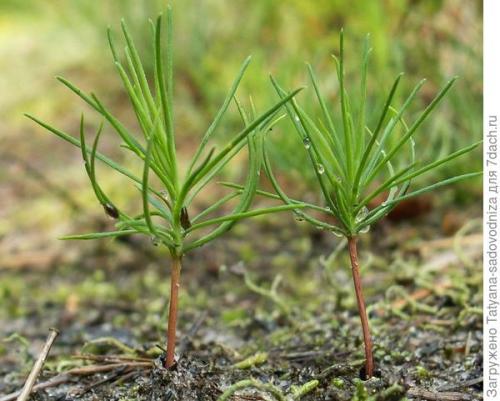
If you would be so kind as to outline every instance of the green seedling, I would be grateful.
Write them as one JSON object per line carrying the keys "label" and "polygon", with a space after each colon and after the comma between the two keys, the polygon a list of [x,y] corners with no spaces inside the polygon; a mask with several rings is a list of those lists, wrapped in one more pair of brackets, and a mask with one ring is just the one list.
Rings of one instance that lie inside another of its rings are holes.
{"label": "green seedling", "polygon": [[[317,180],[324,202],[322,206],[307,204],[308,211],[294,210],[297,220],[303,220],[320,229],[328,230],[336,235],[347,238],[355,291],[363,332],[366,362],[366,376],[371,378],[374,369],[372,343],[361,283],[357,246],[357,239],[360,234],[367,232],[370,227],[385,216],[399,203],[405,200],[467,178],[474,177],[482,173],[477,172],[454,176],[413,191],[409,191],[412,180],[444,165],[454,159],[471,151],[478,146],[479,142],[473,144],[427,164],[423,164],[418,161],[413,137],[422,124],[450,90],[456,78],[449,80],[410,126],[402,117],[425,82],[421,80],[398,109],[392,102],[402,75],[397,77],[391,88],[376,122],[371,128],[366,124],[365,115],[367,92],[367,67],[371,50],[368,36],[363,50],[360,85],[360,100],[354,108],[346,89],[344,70],[344,38],[340,32],[340,54],[338,58],[333,56],[336,65],[340,94],[341,124],[335,125],[329,107],[321,92],[312,68],[308,65],[309,76],[321,110],[320,115],[309,116],[294,99],[286,106],[287,112],[303,143]],[[264,168],[277,194],[259,192],[271,198],[280,198],[286,204],[292,206],[299,202],[288,197],[279,185],[272,171],[270,162],[264,148]],[[272,83],[282,100],[287,99],[287,94],[273,78]],[[410,156],[398,168],[394,162],[396,156],[402,157],[406,154]],[[384,195],[384,201],[374,205],[373,201]]]}
{"label": "green seedling", "polygon": [[[225,99],[214,119],[203,136],[186,170],[181,173],[176,150],[174,129],[173,86],[172,12],[169,8],[166,16],[167,42],[165,54],[162,48],[162,15],[158,17],[156,23],[151,22],[154,47],[154,78],[148,82],[137,48],[123,20],[122,29],[126,45],[124,53],[125,63],[121,62],[109,29],[108,40],[115,65],[128,95],[141,131],[142,141],[121,123],[94,93],[88,94],[62,77],[57,79],[61,82],[101,115],[123,142],[121,146],[143,162],[142,174],[136,175],[123,166],[97,151],[99,141],[103,128],[101,124],[91,148],[86,145],[84,118],[80,119],[80,140],[29,115],[27,116],[57,136],[80,148],[87,173],[96,196],[107,215],[116,220],[115,231],[68,236],[63,239],[87,239],[110,238],[134,234],[143,234],[151,237],[154,244],[167,246],[171,257],[171,282],[165,366],[169,368],[175,364],[175,347],[178,295],[180,284],[181,262],[183,255],[207,243],[226,232],[239,220],[253,216],[300,208],[301,204],[285,205],[249,210],[255,194],[262,161],[261,147],[262,135],[266,127],[272,125],[280,108],[292,98],[300,89],[286,96],[266,111],[251,120],[219,150],[207,147],[233,99],[250,59],[244,62]],[[213,179],[230,160],[248,144],[249,158],[248,174],[244,186],[225,196],[194,216],[190,216],[190,208],[195,198]],[[132,215],[113,203],[98,182],[96,170],[96,159],[133,181],[142,196],[142,214]],[[231,201],[237,203],[229,214],[221,214]]]}

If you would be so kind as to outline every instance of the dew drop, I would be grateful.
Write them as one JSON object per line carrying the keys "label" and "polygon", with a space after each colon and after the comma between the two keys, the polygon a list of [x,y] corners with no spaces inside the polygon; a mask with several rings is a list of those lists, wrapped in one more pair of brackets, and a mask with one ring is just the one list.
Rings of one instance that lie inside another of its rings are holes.
{"label": "dew drop", "polygon": [[[358,212],[358,214],[355,219],[356,223],[360,223],[361,222],[365,219],[369,212],[368,208],[364,207]],[[368,232],[370,230],[370,226],[368,225],[365,226],[359,230],[359,233],[363,234]]]}
{"label": "dew drop", "polygon": [[321,164],[317,164],[317,170],[319,175],[320,173],[320,175],[324,173],[325,170],[323,165]]}
{"label": "dew drop", "polygon": [[169,195],[167,190],[161,190],[159,193],[162,198],[166,200],[168,200],[168,195]]}
{"label": "dew drop", "polygon": [[303,140],[303,143],[306,149],[309,149],[311,147],[311,143],[309,138],[307,137],[306,136]]}
{"label": "dew drop", "polygon": [[364,227],[360,230],[359,231],[360,234],[364,234],[368,232],[369,232],[370,228],[370,225],[368,225]]}
{"label": "dew drop", "polygon": [[295,121],[298,122],[300,122],[300,118],[296,115],[295,117]]}
{"label": "dew drop", "polygon": [[358,223],[361,222],[367,216],[368,212],[369,212],[367,207],[363,207],[358,213],[355,220],[357,224]]}

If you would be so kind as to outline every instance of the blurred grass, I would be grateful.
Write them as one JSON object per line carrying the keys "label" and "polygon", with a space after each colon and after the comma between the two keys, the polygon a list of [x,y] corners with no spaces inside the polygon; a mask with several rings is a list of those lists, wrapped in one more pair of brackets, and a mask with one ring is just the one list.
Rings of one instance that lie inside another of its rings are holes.
{"label": "blurred grass", "polygon": [[[353,90],[358,86],[360,57],[364,35],[370,32],[374,50],[368,78],[369,94],[368,122],[373,121],[393,79],[401,70],[406,72],[399,100],[424,76],[429,82],[412,110],[420,110],[448,77],[459,74],[460,79],[450,95],[417,136],[417,143],[429,159],[435,159],[444,153],[473,142],[480,137],[482,93],[482,6],[480,1],[426,0],[389,0],[377,2],[334,0],[300,1],[255,0],[251,2],[212,0],[173,0],[175,27],[176,127],[185,139],[180,144],[181,149],[191,153],[190,138],[200,135],[221,103],[233,76],[246,56],[252,53],[253,61],[238,96],[246,103],[250,94],[259,111],[277,98],[267,78],[270,72],[288,89],[307,84],[304,61],[311,62],[329,99],[335,105],[337,90],[334,65],[329,54],[337,53],[339,29],[345,27],[347,42],[347,85]],[[54,75],[63,75],[87,90],[95,90],[125,120],[130,113],[106,44],[105,31],[108,24],[116,31],[122,16],[128,21],[144,57],[152,53],[147,17],[156,15],[165,5],[163,1],[153,0],[66,1],[2,0],[0,4],[0,145],[28,161],[44,174],[55,179],[63,186],[83,190],[84,174],[76,173],[80,164],[79,155],[43,133],[20,116],[28,111],[73,133],[77,133],[77,121],[83,108],[80,102],[53,79]],[[308,161],[295,135],[284,122],[273,131],[276,169],[293,182],[295,169]],[[11,169],[1,168],[0,180],[12,186],[8,196],[34,202],[16,187],[26,187],[28,194],[33,195],[29,176],[18,174],[13,178]],[[449,167],[454,173],[481,168],[481,158],[476,154]],[[235,111],[218,135],[229,135],[239,122]],[[471,192],[469,182],[453,196],[458,199]],[[311,91],[305,91],[302,103],[313,105]],[[15,225],[15,207],[6,212]],[[109,149],[109,134],[103,140],[103,151]],[[476,194],[481,193],[479,180],[472,185]],[[35,194],[48,195],[39,187]],[[239,174],[237,166],[230,174]]]}

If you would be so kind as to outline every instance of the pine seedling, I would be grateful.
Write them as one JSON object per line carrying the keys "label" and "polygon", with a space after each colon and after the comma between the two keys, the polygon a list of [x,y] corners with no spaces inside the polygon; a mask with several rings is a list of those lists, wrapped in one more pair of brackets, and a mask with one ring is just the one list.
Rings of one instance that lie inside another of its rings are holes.
{"label": "pine seedling", "polygon": [[[336,124],[320,89],[312,68],[308,64],[308,72],[321,112],[311,117],[294,99],[286,106],[287,112],[304,145],[324,201],[324,205],[307,204],[308,214],[303,210],[294,211],[298,220],[304,220],[318,228],[330,231],[336,235],[347,238],[357,303],[363,332],[366,362],[365,372],[367,377],[372,377],[374,368],[372,342],[362,289],[358,258],[357,239],[360,234],[367,232],[370,226],[386,216],[399,202],[465,179],[475,177],[482,173],[477,172],[454,176],[410,192],[411,181],[477,148],[480,141],[427,164],[418,162],[413,137],[424,122],[443,99],[457,78],[449,80],[411,125],[407,124],[403,116],[423,85],[425,80],[419,82],[400,107],[395,107],[393,100],[402,76],[397,76],[383,105],[381,113],[373,127],[368,127],[365,121],[367,90],[367,71],[369,55],[371,51],[368,36],[363,50],[360,86],[361,99],[355,111],[346,90],[344,60],[344,38],[340,32],[340,54],[338,58],[333,56],[336,66],[338,79],[341,122]],[[268,156],[264,150],[264,168],[277,194],[261,193],[273,198],[280,197],[285,204],[293,206],[297,202],[286,195],[279,185],[272,171]],[[272,82],[281,99],[286,99],[287,94],[273,78]],[[401,168],[394,163],[396,155],[399,159],[408,156]],[[383,195],[385,200],[377,205],[373,202]],[[320,216],[330,216],[326,220]]]}
{"label": "pine seedling", "polygon": [[[121,146],[143,162],[142,174],[137,175],[98,151],[98,142],[104,127],[101,125],[91,147],[86,144],[84,118],[80,124],[80,139],[76,138],[32,116],[28,117],[60,138],[80,148],[86,171],[96,196],[107,215],[116,220],[115,231],[68,236],[63,239],[82,239],[113,238],[134,234],[143,234],[151,237],[154,244],[167,246],[171,257],[171,283],[167,333],[167,350],[165,365],[168,369],[175,364],[175,348],[178,294],[180,285],[181,263],[183,255],[207,243],[223,234],[241,219],[264,214],[300,208],[301,205],[282,205],[251,210],[250,206],[256,192],[258,178],[262,162],[261,146],[262,136],[258,134],[274,121],[278,112],[300,89],[286,96],[263,113],[251,120],[219,150],[215,148],[207,149],[210,140],[220,124],[236,92],[251,58],[245,60],[224,101],[200,142],[186,170],[181,174],[175,141],[173,113],[173,84],[172,12],[169,8],[166,16],[167,42],[165,55],[162,48],[162,16],[157,17],[156,23],[151,22],[154,47],[154,76],[152,83],[148,81],[137,49],[124,21],[122,27],[125,43],[125,63],[121,62],[109,29],[108,40],[115,65],[128,95],[142,134],[141,140],[121,123],[94,93],[88,94],[62,77],[57,79],[102,116],[124,142]],[[229,161],[248,144],[249,166],[246,181],[243,187],[223,197],[192,218],[189,211],[195,197],[205,188]],[[142,196],[142,213],[132,216],[112,201],[97,180],[96,159],[133,181]],[[222,214],[231,201],[236,204],[230,213]]]}

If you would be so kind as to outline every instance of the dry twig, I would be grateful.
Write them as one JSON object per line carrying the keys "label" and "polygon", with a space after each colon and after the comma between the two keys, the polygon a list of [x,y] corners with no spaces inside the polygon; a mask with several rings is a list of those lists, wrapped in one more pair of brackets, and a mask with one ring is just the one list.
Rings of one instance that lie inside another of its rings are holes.
{"label": "dry twig", "polygon": [[48,337],[42,350],[30,373],[20,394],[16,401],[26,401],[29,397],[33,387],[38,377],[47,357],[52,345],[59,333],[56,329],[50,327]]}
{"label": "dry twig", "polygon": [[[131,362],[113,363],[105,365],[92,365],[71,369],[54,377],[47,381],[34,386],[31,390],[36,391],[60,385],[69,381],[75,376],[83,376],[108,372],[114,370],[123,368],[124,370],[147,369],[151,368],[154,362]],[[17,391],[0,398],[0,401],[15,401],[21,392]]]}
{"label": "dry twig", "polygon": [[413,387],[408,390],[407,395],[413,397],[431,401],[463,401],[470,400],[470,396],[468,394],[459,392],[435,392],[431,391],[421,388],[417,387]]}

